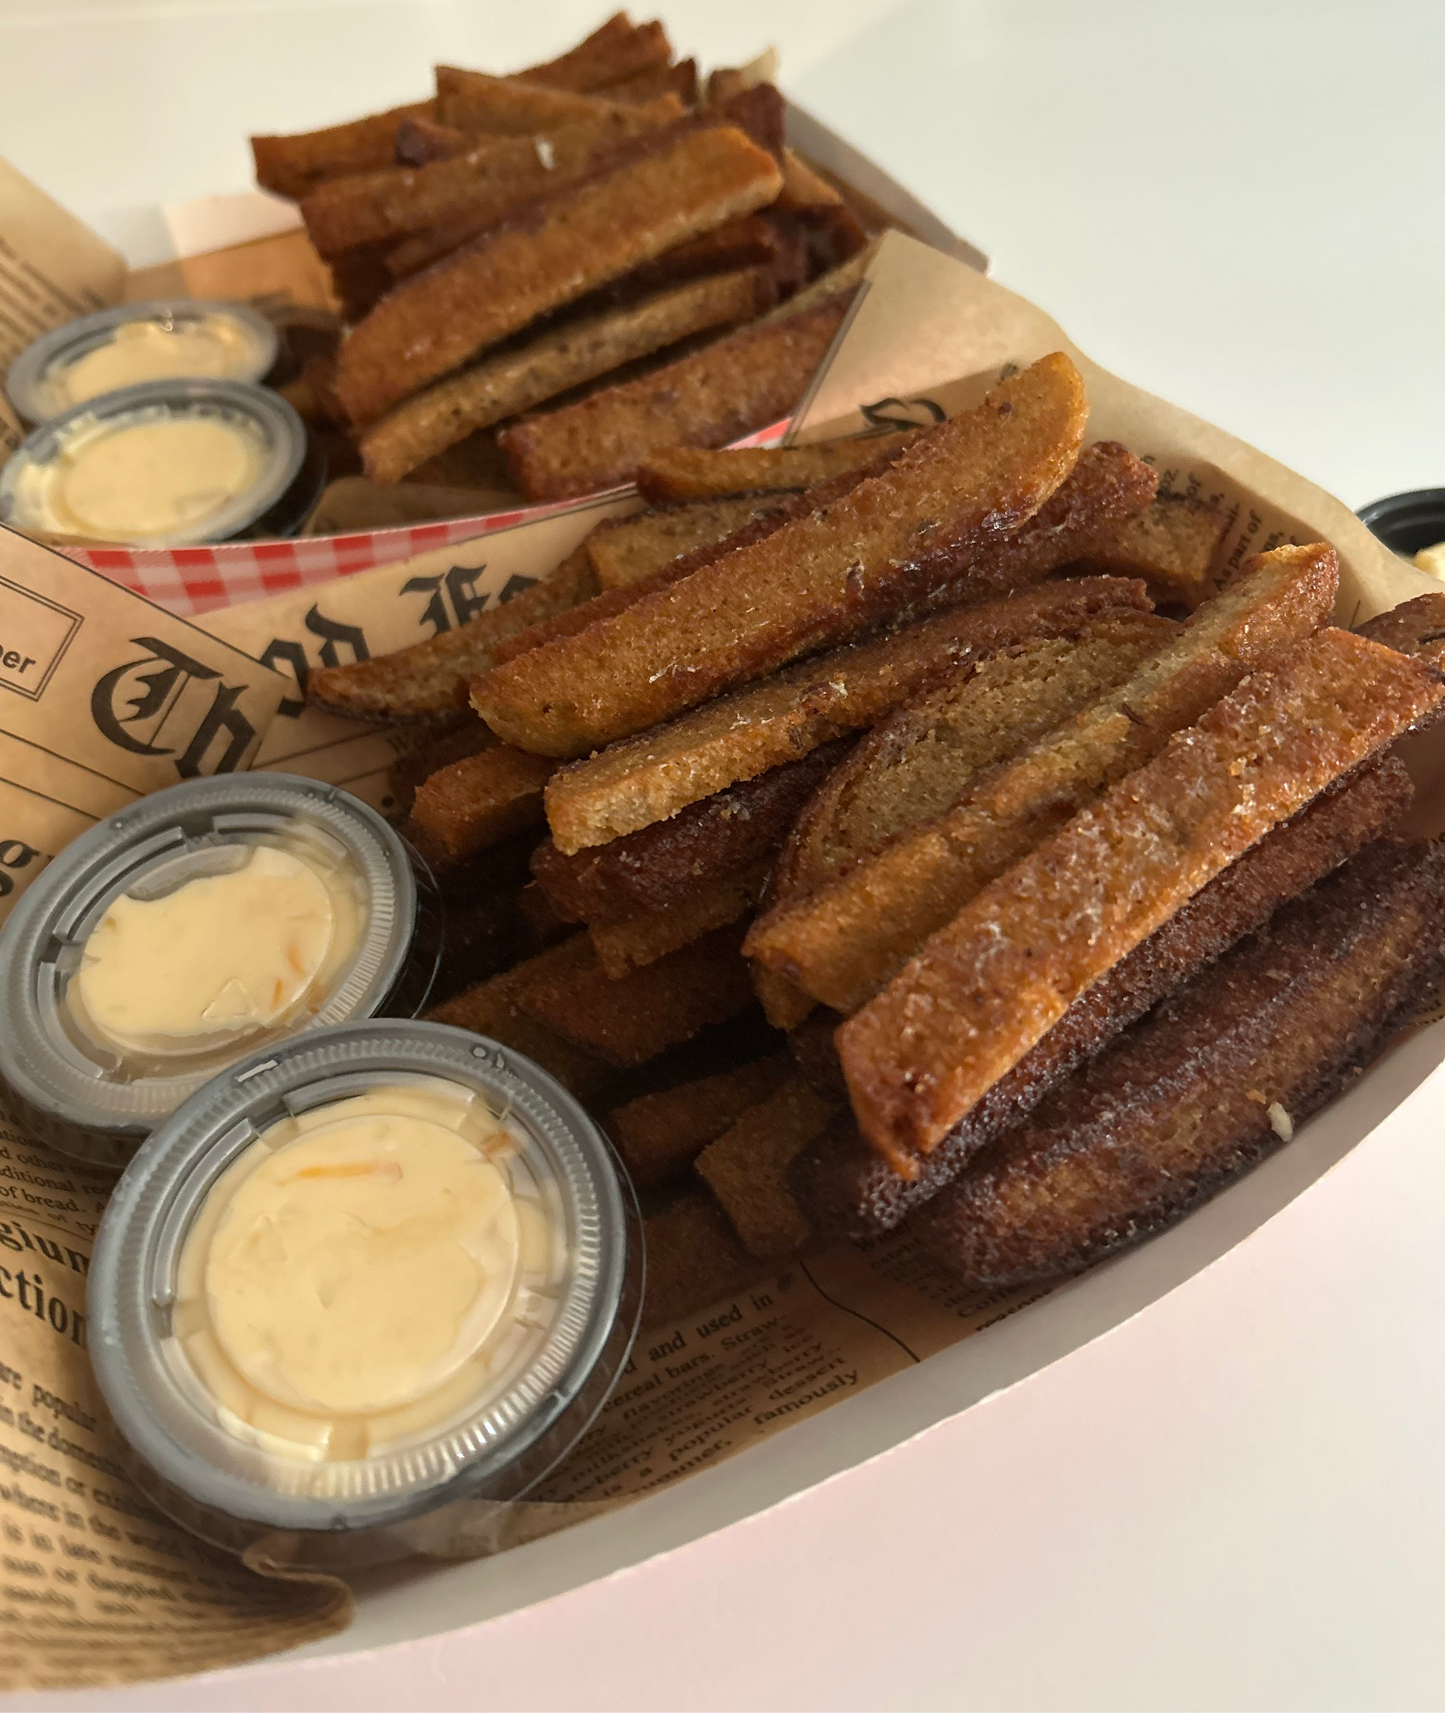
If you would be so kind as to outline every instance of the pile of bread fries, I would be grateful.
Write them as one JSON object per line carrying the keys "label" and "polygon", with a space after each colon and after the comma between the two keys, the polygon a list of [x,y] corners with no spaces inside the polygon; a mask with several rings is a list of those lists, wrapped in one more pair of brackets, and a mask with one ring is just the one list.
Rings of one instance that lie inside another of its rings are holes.
{"label": "pile of bread fries", "polygon": [[830,181],[786,144],[783,101],[763,64],[699,78],[693,61],[676,62],[661,23],[634,25],[620,12],[562,58],[504,77],[438,66],[433,98],[316,133],[252,138],[258,183],[294,200],[352,329],[333,358],[317,356],[288,393],[314,427],[344,431],[355,466],[377,482],[417,481],[464,489],[512,484],[530,502],[557,500],[630,482],[644,457],[670,447],[716,448],[787,417],[837,332],[882,215],[867,199]]}
{"label": "pile of bread fries", "polygon": [[1283,545],[1224,572],[1225,515],[1201,500],[1157,492],[1156,471],[1122,445],[1085,442],[1085,385],[1058,353],[1002,380],[981,404],[927,430],[786,450],[665,450],[638,468],[649,510],[599,528],[549,577],[469,625],[392,656],[312,674],[311,699],[335,712],[409,723],[418,745],[399,778],[410,835],[438,866],[453,902],[460,948],[438,1016],[530,1053],[592,1106],[636,1181],[649,1217],[651,1320],[686,1312],[810,1246],[904,1230],[983,1300],[1066,1275],[1167,1224],[1273,1147],[1371,1060],[1437,977],[1445,951],[1445,850],[1391,836],[1412,792],[1392,745],[1445,706],[1445,596],[1426,596],[1353,633],[1331,626],[1339,566],[1328,544]]}

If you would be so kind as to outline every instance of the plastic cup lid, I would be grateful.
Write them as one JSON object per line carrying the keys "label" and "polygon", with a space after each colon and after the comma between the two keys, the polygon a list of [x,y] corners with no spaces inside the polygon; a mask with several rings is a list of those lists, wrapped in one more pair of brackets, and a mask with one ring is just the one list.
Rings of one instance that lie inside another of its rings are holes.
{"label": "plastic cup lid", "polygon": [[[633,1328],[617,1335],[630,1274],[629,1201],[604,1138],[577,1102],[534,1062],[469,1032],[433,1023],[374,1021],[305,1036],[245,1059],[196,1094],[151,1137],[125,1171],[103,1219],[89,1278],[90,1347],[99,1386],[123,1436],[151,1471],[191,1506],[271,1529],[348,1532],[394,1524],[461,1497],[510,1496],[534,1480],[586,1430],[625,1358]],[[530,1262],[535,1277],[515,1283],[508,1326],[528,1335],[484,1357],[486,1381],[438,1422],[358,1457],[311,1460],[278,1452],[266,1435],[227,1415],[187,1357],[183,1296],[178,1271],[186,1240],[218,1179],[287,1120],[381,1088],[439,1082],[482,1104],[507,1131],[511,1147],[505,1168],[512,1195],[544,1212],[555,1242],[547,1258]]]}
{"label": "plastic cup lid", "polygon": [[[67,409],[32,431],[0,470],[0,521],[31,532],[68,533],[49,508],[48,492],[66,469],[65,456],[87,441],[148,423],[186,419],[229,423],[256,443],[259,469],[250,486],[204,513],[191,524],[171,531],[125,537],[133,546],[166,547],[220,541],[238,535],[266,514],[286,493],[301,470],[307,451],[307,433],[297,413],[279,394],[258,385],[231,381],[180,380],[149,382],[108,393]],[[122,539],[114,530],[105,539]]]}
{"label": "plastic cup lid", "polygon": [[[37,1112],[66,1126],[138,1141],[216,1073],[266,1042],[372,1015],[387,1000],[406,962],[417,914],[417,888],[410,855],[399,835],[371,808],[337,787],[285,774],[257,773],[195,779],[153,794],[98,824],[66,847],[25,891],[0,933],[0,1076]],[[354,948],[305,994],[305,1008],[264,1029],[180,1056],[130,1055],[88,1031],[69,994],[86,942],[99,921],[121,895],[166,895],[192,879],[235,870],[259,846],[291,852],[320,872],[339,875],[360,897]]]}
{"label": "plastic cup lid", "polygon": [[76,319],[44,335],[21,352],[12,363],[5,380],[7,394],[14,409],[31,423],[42,423],[72,407],[75,401],[58,382],[71,367],[114,341],[121,327],[147,322],[169,331],[194,327],[210,319],[228,322],[239,339],[231,374],[193,377],[259,383],[275,364],[279,343],[277,329],[267,318],[245,304],[195,299],[174,299],[121,305]]}

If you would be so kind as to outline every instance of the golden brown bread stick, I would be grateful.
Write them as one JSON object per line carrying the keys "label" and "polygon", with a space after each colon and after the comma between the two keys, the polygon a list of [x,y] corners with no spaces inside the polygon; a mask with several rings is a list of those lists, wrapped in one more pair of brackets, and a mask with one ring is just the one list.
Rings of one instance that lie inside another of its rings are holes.
{"label": "golden brown bread stick", "polygon": [[596,578],[585,552],[578,549],[551,574],[502,605],[490,608],[468,622],[411,647],[348,665],[312,670],[307,681],[307,703],[352,717],[389,720],[450,717],[465,708],[467,682],[492,662],[498,644],[548,615],[584,601],[596,592]]}
{"label": "golden brown bread stick", "polygon": [[512,77],[502,78],[462,68],[440,65],[435,67],[436,95],[436,118],[444,124],[479,135],[528,136],[546,132],[549,128],[608,115],[619,105],[604,98]]}
{"label": "golden brown bread stick", "polygon": [[438,770],[417,788],[412,808],[410,827],[422,849],[450,863],[461,863],[481,850],[543,821],[543,787],[553,768],[542,759],[501,744],[456,761]]}
{"label": "golden brown bread stick", "polygon": [[1270,925],[1181,990],[1054,1094],[1029,1123],[1012,1132],[919,1216],[915,1228],[933,1257],[989,1295],[1067,1275],[1166,1226],[1294,1134],[1299,1124],[1349,1085],[1408,1018],[1441,967],[1445,933],[1445,851],[1439,846],[1384,843],[1374,846],[1283,910]]}
{"label": "golden brown bread stick", "polygon": [[1144,577],[1157,601],[1179,602],[1194,610],[1216,590],[1214,563],[1230,521],[1227,511],[1201,500],[1178,495],[1161,495],[1142,513],[1121,526],[1114,539],[1097,545],[1086,558],[1090,571]]}
{"label": "golden brown bread stick", "polygon": [[776,511],[780,503],[776,495],[738,495],[725,499],[653,508],[629,518],[605,521],[588,536],[586,546],[602,590],[623,587],[655,573],[685,553],[717,543],[761,515]]}
{"label": "golden brown bread stick", "polygon": [[1078,997],[1241,854],[1329,785],[1445,702],[1445,682],[1434,668],[1339,630],[1327,628],[1254,673],[1156,756],[980,892],[869,1005],[839,1028],[837,1041],[854,1111],[868,1140],[909,1176],[916,1156],[935,1148],[964,1114],[1041,1039]]}
{"label": "golden brown bread stick", "polygon": [[258,135],[250,138],[257,183],[277,194],[293,200],[301,198],[326,179],[382,169],[393,161],[397,128],[407,118],[435,118],[435,101],[429,99],[309,133],[286,135]]}
{"label": "golden brown bread stick", "polygon": [[616,980],[694,942],[714,930],[736,922],[749,913],[760,898],[767,872],[766,863],[703,881],[690,895],[660,910],[649,911],[613,921],[588,924],[588,935],[606,974]]}
{"label": "golden brown bread stick", "polygon": [[644,1094],[616,1108],[601,1121],[638,1190],[651,1189],[686,1170],[698,1153],[750,1108],[768,1097],[791,1074],[787,1055],[778,1054],[660,1091]]}
{"label": "golden brown bread stick", "polygon": [[637,485],[644,498],[654,502],[702,500],[755,492],[796,491],[811,488],[876,457],[879,452],[892,448],[900,451],[915,435],[916,430],[903,433],[826,442],[795,448],[747,448],[716,450],[680,447],[666,448],[650,454],[637,473]]}
{"label": "golden brown bread stick", "polygon": [[799,1079],[793,1077],[755,1107],[742,1114],[728,1130],[700,1152],[694,1168],[716,1197],[749,1253],[763,1261],[780,1261],[804,1248],[812,1230],[788,1187],[787,1174],[792,1159],[826,1127],[837,1107],[821,1098]]}
{"label": "golden brown bread stick", "polygon": [[634,26],[624,11],[611,15],[603,24],[563,55],[512,74],[515,79],[556,88],[587,93],[646,71],[650,67],[667,64],[672,51],[664,26],[656,20]]}
{"label": "golden brown bread stick", "polygon": [[468,138],[463,151],[420,165],[351,176],[321,184],[301,202],[301,213],[314,246],[323,256],[336,257],[361,244],[397,244],[403,239],[465,216],[472,235],[535,199],[595,168],[619,143],[670,123],[682,115],[679,104],[669,99],[637,107],[623,107],[554,128],[546,136]]}
{"label": "golden brown bread stick", "polygon": [[356,327],[341,350],[336,391],[353,422],[365,426],[408,395],[543,315],[607,284],[691,236],[770,202],[781,180],[775,161],[739,130],[724,124],[694,129],[684,120],[680,134],[641,139],[614,166],[535,202],[526,214],[485,234],[450,258],[399,285]]}
{"label": "golden brown bread stick", "polygon": [[502,737],[542,753],[575,757],[645,728],[801,656],[858,634],[953,578],[969,560],[1028,521],[1064,481],[1078,458],[1086,416],[1082,379],[1067,357],[1055,353],[998,386],[981,405],[919,436],[888,471],[859,484],[823,514],[801,518],[593,627],[499,667],[472,687],[472,703]]}
{"label": "golden brown bread stick", "polygon": [[659,448],[677,445],[717,446],[774,423],[793,410],[843,322],[848,300],[840,296],[781,320],[756,322],[645,376],[596,392],[570,406],[514,424],[499,436],[514,484],[533,501],[554,500],[631,482],[642,459]]}
{"label": "golden brown bread stick", "polygon": [[1316,629],[1330,615],[1338,585],[1338,566],[1332,548],[1283,548],[1255,558],[1237,584],[1199,609],[1185,629],[1144,660],[1131,674],[976,783],[961,800],[934,819],[910,828],[803,898],[787,898],[750,932],[749,954],[846,1016],[882,989],[931,934],[940,929],[983,888],[1116,781],[1160,752],[1173,732],[1191,724],[1272,652]]}
{"label": "golden brown bread stick", "polygon": [[697,333],[748,319],[769,297],[768,283],[754,269],[689,282],[627,306],[607,310],[560,326],[521,347],[461,370],[404,401],[361,434],[360,448],[366,472],[375,480],[396,481],[467,436],[619,366]]}
{"label": "golden brown bread stick", "polygon": [[[850,1117],[803,1152],[791,1170],[792,1187],[819,1231],[864,1240],[896,1227],[909,1211],[931,1198],[983,1149],[1029,1116],[1046,1094],[1153,1006],[1244,936],[1262,927],[1279,907],[1380,836],[1407,808],[1412,795],[1409,776],[1399,760],[1387,757],[1373,761],[1324,793],[1246,852],[1082,995],[1029,1052],[988,1090],[934,1151],[920,1159],[917,1178],[904,1179],[864,1141]],[[790,1038],[790,1048],[809,1084],[842,1097],[845,1090],[831,1035],[840,1019],[830,1012],[831,1027],[809,1028]]]}

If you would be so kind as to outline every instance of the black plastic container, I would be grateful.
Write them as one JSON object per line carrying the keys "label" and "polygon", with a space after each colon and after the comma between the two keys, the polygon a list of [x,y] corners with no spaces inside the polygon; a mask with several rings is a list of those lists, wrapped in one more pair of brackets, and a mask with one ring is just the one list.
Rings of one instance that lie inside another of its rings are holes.
{"label": "black plastic container", "polygon": [[1410,560],[1419,551],[1445,541],[1445,488],[1413,491],[1381,498],[1360,509],[1357,515],[1375,535],[1396,553]]}

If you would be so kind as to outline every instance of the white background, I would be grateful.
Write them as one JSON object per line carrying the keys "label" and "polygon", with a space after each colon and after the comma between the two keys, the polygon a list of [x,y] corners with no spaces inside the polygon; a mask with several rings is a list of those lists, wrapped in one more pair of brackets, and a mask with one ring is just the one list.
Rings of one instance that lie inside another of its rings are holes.
{"label": "white background", "polygon": [[[269,1664],[195,1683],[63,1703],[144,1707],[1433,1707],[1445,1702],[1445,1337],[1445,1084],[1439,1074],[1341,1165],[1234,1252],[1116,1331],[895,1451],[751,1521],[532,1609],[369,1657]],[[1445,227],[1441,220],[1445,6],[1353,0],[1196,0],[1192,5],[1021,0],[717,0],[661,7],[680,48],[719,63],[779,43],[788,93],[860,146],[996,260],[996,277],[1042,303],[1098,361],[1261,446],[1355,505],[1388,492],[1445,482]],[[145,261],[161,241],[156,204],[247,185],[246,131],[303,128],[417,95],[435,57],[504,70],[562,48],[600,16],[598,4],[155,0],[149,5],[0,0],[0,153]]]}

